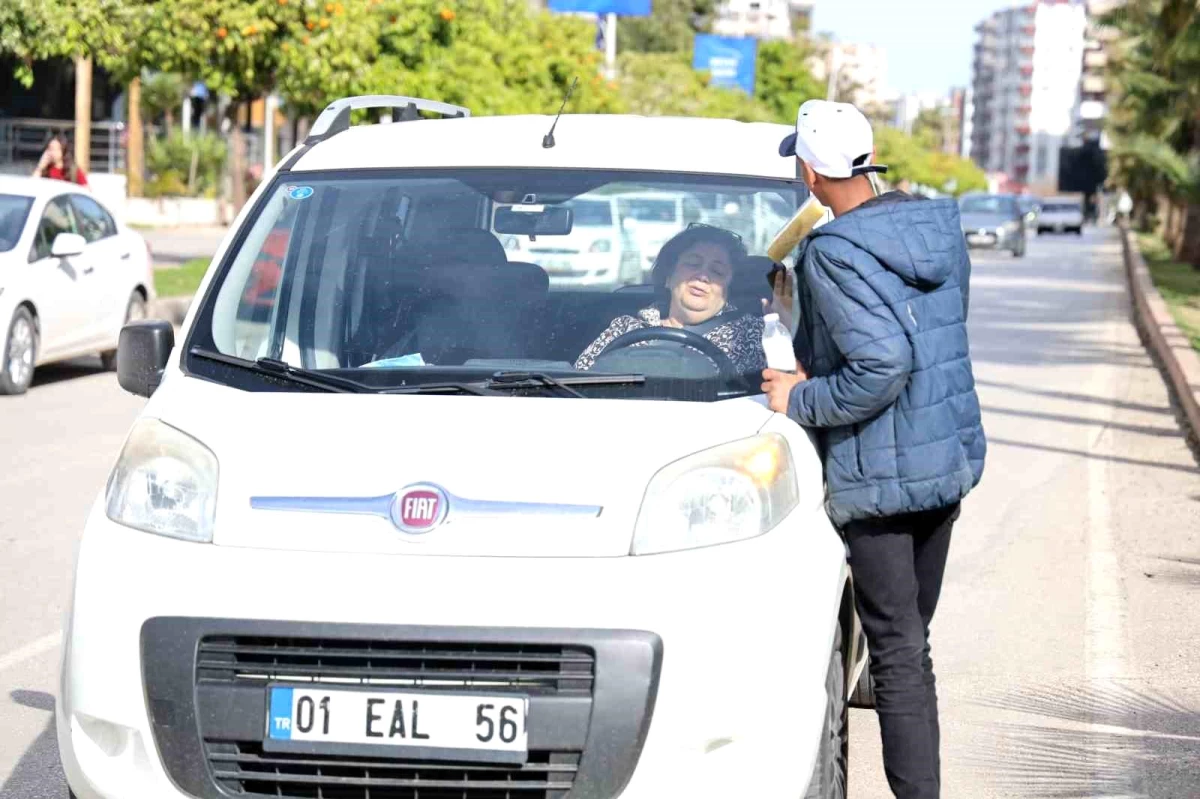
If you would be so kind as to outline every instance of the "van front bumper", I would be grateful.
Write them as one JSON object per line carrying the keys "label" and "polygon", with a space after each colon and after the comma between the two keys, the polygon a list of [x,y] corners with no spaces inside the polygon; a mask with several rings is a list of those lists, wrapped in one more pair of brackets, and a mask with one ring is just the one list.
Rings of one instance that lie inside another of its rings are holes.
{"label": "van front bumper", "polygon": [[[486,646],[561,647],[593,653],[593,681],[586,690],[532,692],[528,720],[531,780],[550,773],[558,787],[569,773],[571,798],[795,796],[803,792],[815,758],[825,704],[824,677],[846,571],[843,546],[820,513],[797,513],[773,532],[751,541],[674,554],[619,558],[449,558],[267,551],[186,543],[131,530],[110,522],[96,504],[81,544],[56,711],[60,754],[69,783],[80,799],[223,797],[250,786],[246,795],[316,795],[286,791],[309,780],[305,764],[283,767],[284,780],[240,780],[229,769],[255,763],[265,730],[266,683],[218,679],[198,666],[201,642],[362,642]],[[550,790],[514,796],[563,796]]]}

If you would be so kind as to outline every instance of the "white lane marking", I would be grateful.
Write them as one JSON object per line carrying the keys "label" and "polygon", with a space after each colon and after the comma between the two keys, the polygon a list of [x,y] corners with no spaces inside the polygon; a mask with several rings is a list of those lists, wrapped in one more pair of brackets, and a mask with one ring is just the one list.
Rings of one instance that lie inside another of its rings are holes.
{"label": "white lane marking", "polygon": [[63,637],[61,631],[56,631],[4,655],[0,655],[0,672],[54,649],[60,645]]}

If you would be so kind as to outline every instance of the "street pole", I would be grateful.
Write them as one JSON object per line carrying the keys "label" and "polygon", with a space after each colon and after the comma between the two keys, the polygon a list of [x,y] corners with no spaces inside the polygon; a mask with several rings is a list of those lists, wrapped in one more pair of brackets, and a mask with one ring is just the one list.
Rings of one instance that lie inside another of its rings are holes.
{"label": "street pole", "polygon": [[75,58],[75,140],[74,145],[76,166],[90,172],[90,148],[92,81],[92,62],[90,58],[79,57]]}
{"label": "street pole", "polygon": [[617,15],[612,12],[606,13],[605,26],[606,66],[606,76],[609,81],[616,80],[617,30]]}
{"label": "street pole", "polygon": [[265,99],[264,106],[264,137],[263,158],[264,174],[271,169],[275,160],[275,116],[279,98],[273,94],[268,94]]}
{"label": "street pole", "polygon": [[140,112],[141,90],[141,78],[136,76],[129,84],[127,95],[127,141],[126,164],[127,195],[131,197],[140,197],[143,193],[144,131]]}

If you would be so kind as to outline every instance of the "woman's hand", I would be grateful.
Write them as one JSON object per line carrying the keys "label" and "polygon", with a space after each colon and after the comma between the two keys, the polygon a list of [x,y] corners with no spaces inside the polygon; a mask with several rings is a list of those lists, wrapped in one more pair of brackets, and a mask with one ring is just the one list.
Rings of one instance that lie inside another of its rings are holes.
{"label": "woman's hand", "polygon": [[764,313],[775,313],[779,315],[780,320],[789,331],[794,331],[793,303],[794,297],[794,289],[792,271],[782,266],[772,274],[773,296],[770,302],[764,299],[762,303]]}
{"label": "woman's hand", "polygon": [[768,398],[769,407],[775,412],[787,414],[790,393],[794,387],[809,378],[802,367],[798,366],[795,374],[766,368],[762,373],[763,382],[761,388]]}

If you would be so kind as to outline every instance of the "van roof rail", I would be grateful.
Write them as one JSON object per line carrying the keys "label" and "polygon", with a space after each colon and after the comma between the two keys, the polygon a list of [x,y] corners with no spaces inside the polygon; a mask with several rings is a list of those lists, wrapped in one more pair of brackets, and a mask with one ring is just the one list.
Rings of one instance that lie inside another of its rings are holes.
{"label": "van roof rail", "polygon": [[469,117],[471,112],[467,108],[421,98],[391,95],[363,95],[342,98],[331,103],[318,116],[303,143],[309,145],[328,139],[350,128],[350,113],[352,109],[388,108],[399,111],[398,118],[402,121],[419,119],[419,112],[423,111],[453,118]]}

